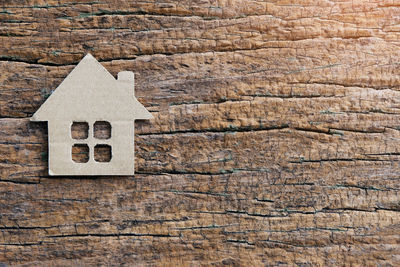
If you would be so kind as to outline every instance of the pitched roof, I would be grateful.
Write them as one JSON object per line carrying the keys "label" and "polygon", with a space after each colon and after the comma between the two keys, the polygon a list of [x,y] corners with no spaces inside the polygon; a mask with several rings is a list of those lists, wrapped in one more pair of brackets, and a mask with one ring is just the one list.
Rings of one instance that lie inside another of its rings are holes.
{"label": "pitched roof", "polygon": [[[134,96],[134,88],[133,73],[129,72],[122,72],[117,81],[92,55],[87,54],[57,88],[53,93],[37,111],[31,118],[32,121],[49,121],[54,119],[61,120],[118,120],[122,121],[140,119],[149,119],[153,117],[147,110]],[[130,80],[126,78],[132,77]]]}

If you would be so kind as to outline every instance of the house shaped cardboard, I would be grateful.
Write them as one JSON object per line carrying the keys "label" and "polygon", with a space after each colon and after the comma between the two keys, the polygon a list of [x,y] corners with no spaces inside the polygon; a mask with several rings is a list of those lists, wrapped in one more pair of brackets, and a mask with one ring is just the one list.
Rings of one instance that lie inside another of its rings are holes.
{"label": "house shaped cardboard", "polygon": [[[49,163],[49,175],[134,175],[134,120],[152,118],[152,116],[140,102],[134,97],[134,72],[124,71],[119,73],[116,80],[92,55],[88,54],[82,60],[56,89],[32,117],[30,121],[48,121]],[[94,132],[95,124],[100,122],[105,123],[111,130],[109,138],[97,138]],[[79,146],[87,148],[87,162],[73,162],[73,148]],[[111,156],[108,162],[97,162],[95,156],[95,152],[98,147],[105,147]],[[80,140],[73,136],[71,128],[80,123],[88,127],[83,127],[86,132]]]}

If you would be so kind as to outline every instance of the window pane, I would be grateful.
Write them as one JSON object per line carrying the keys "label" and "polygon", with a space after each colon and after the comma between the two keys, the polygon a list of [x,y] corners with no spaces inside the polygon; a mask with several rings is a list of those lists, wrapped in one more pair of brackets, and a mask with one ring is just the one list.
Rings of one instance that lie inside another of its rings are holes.
{"label": "window pane", "polygon": [[107,139],[111,138],[111,126],[109,122],[105,121],[96,121],[94,125],[94,137],[98,139]]}
{"label": "window pane", "polygon": [[111,146],[103,144],[99,145],[96,145],[94,149],[94,157],[95,161],[100,162],[109,162],[111,161],[112,155]]}
{"label": "window pane", "polygon": [[74,139],[86,139],[88,138],[88,134],[89,126],[87,122],[73,122],[72,126],[71,127],[71,137]]}
{"label": "window pane", "polygon": [[76,144],[74,145],[73,145],[71,153],[72,155],[72,160],[77,163],[87,163],[89,160],[89,149],[88,145],[84,144]]}

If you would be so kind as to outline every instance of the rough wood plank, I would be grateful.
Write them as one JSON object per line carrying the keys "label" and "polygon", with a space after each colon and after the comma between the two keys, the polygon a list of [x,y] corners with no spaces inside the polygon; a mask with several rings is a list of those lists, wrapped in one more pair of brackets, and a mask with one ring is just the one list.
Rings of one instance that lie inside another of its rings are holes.
{"label": "rough wood plank", "polygon": [[[183,54],[168,56],[163,55],[141,56],[134,60],[123,60],[104,62],[103,65],[115,75],[122,69],[136,70],[136,94],[143,103],[154,111],[166,111],[170,105],[197,103],[218,103],[228,101],[251,100],[255,97],[280,97],[284,98],[315,97],[338,97],[348,94],[358,93],[362,96],[372,91],[367,89],[398,91],[400,84],[397,62],[400,58],[400,54],[394,45],[372,38],[373,39],[341,40],[324,40],[292,42],[286,42],[284,47],[261,49],[246,51]],[[57,67],[6,61],[0,63],[3,70],[0,93],[1,97],[0,117],[23,117],[31,115],[66,76],[71,70],[73,65]]]}
{"label": "rough wood plank", "polygon": [[[0,5],[0,263],[29,266],[58,265],[165,265],[366,266],[396,266],[400,264],[399,246],[400,134],[399,24],[400,4],[395,1],[165,1],[86,1],[4,0]],[[136,96],[156,117],[150,122],[136,121],[136,177],[48,177],[47,172],[47,124],[29,123],[28,119],[87,52],[93,53],[114,76],[121,70],[133,70],[136,74]]]}
{"label": "rough wood plank", "polygon": [[[312,264],[340,264],[344,262],[356,264],[395,262],[398,250],[398,212],[396,208],[380,207],[369,211],[375,201],[386,200],[390,194],[395,202],[397,196],[387,191],[379,191],[348,186],[324,187],[312,185],[271,184],[270,174],[240,172],[236,174],[218,175],[159,175],[155,176],[139,175],[134,178],[100,179],[42,179],[39,185],[24,185],[6,184],[2,186],[2,207],[10,213],[4,213],[1,242],[4,258],[16,263],[39,261],[67,262],[92,264],[101,261],[116,263],[148,263],[161,262],[182,264],[191,262],[214,263],[232,262],[245,265],[266,262],[274,265],[282,261]],[[303,206],[315,206],[314,210],[304,211]],[[363,200],[368,200],[367,208],[361,208]],[[346,200],[339,197],[346,195],[350,198]],[[325,202],[319,207],[318,202]]]}

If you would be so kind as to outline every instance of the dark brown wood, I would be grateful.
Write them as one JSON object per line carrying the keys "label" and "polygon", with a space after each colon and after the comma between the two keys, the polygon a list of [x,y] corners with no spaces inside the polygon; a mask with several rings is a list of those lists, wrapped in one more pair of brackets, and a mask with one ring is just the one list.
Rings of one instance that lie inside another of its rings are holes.
{"label": "dark brown wood", "polygon": [[[400,163],[400,96],[399,3],[391,1],[171,1],[163,3],[155,1],[56,1],[4,0],[0,4],[0,264],[28,266],[155,265],[327,266],[398,266],[400,262]],[[135,71],[136,97],[155,115],[152,121],[139,121],[135,123],[136,173],[134,177],[50,177],[47,173],[47,124],[28,122],[31,116],[86,53],[91,53],[114,75],[123,70]]]}

